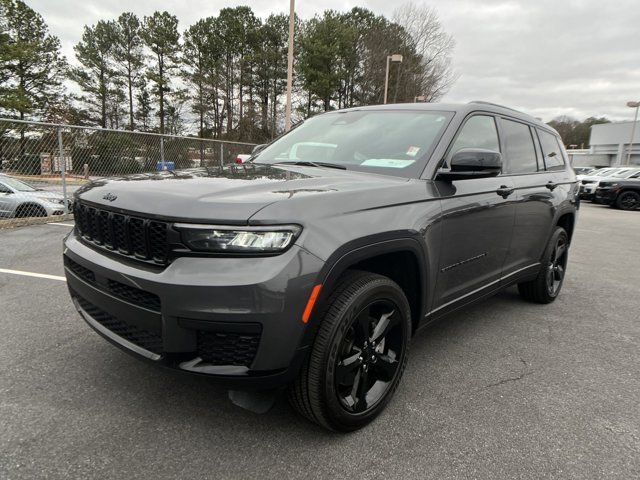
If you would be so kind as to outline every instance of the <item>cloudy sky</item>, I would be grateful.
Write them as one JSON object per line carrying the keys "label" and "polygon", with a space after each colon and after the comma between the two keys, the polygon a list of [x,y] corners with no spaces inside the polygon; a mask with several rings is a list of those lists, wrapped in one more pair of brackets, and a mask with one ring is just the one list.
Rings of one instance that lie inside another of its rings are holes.
{"label": "cloudy sky", "polygon": [[[564,114],[581,118],[604,115],[616,120],[630,119],[633,111],[624,105],[629,100],[640,100],[640,2],[635,0],[432,0],[427,4],[436,8],[445,29],[457,40],[453,63],[460,78],[443,100],[454,102],[486,100],[518,108],[548,121],[555,116]],[[259,16],[288,11],[289,0],[183,0],[179,1],[139,0],[25,0],[29,5],[44,16],[54,34],[60,37],[67,58],[73,59],[73,46],[80,38],[83,25],[118,16],[122,11],[132,11],[140,16],[149,15],[155,10],[165,9],[177,16],[183,28],[200,18],[217,14],[219,9],[227,6],[250,5]],[[402,0],[297,0],[297,14],[306,19],[325,9],[347,10],[357,5],[366,7],[377,13],[390,16]]]}

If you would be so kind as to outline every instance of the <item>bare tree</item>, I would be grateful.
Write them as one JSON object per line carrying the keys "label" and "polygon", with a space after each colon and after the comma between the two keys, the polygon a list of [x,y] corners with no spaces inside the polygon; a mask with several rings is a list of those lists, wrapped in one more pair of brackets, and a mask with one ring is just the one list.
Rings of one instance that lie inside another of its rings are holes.
{"label": "bare tree", "polygon": [[418,5],[410,1],[397,8],[393,14],[393,21],[403,27],[406,33],[410,38],[406,41],[412,44],[417,55],[421,57],[420,61],[423,67],[414,71],[418,77],[413,83],[418,89],[413,96],[424,96],[426,101],[436,101],[444,95],[458,78],[452,67],[452,56],[455,44],[453,37],[444,30],[435,9],[422,5]]}

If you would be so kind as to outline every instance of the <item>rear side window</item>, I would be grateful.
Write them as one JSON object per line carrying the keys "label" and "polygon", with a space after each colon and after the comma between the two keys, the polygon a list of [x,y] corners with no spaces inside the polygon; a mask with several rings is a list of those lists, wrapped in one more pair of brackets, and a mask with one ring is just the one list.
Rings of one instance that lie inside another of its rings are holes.
{"label": "rear side window", "polygon": [[510,120],[502,119],[501,124],[505,147],[505,154],[508,173],[520,174],[537,172],[538,168],[535,148],[531,130],[528,125]]}
{"label": "rear side window", "polygon": [[546,170],[563,170],[565,167],[565,162],[562,154],[562,150],[556,136],[542,130],[538,130],[538,134],[539,136],[545,164]]}
{"label": "rear side window", "polygon": [[494,117],[483,115],[476,115],[467,120],[455,141],[449,154],[449,158],[459,150],[465,148],[476,148],[492,150],[499,152],[500,150],[496,125]]}

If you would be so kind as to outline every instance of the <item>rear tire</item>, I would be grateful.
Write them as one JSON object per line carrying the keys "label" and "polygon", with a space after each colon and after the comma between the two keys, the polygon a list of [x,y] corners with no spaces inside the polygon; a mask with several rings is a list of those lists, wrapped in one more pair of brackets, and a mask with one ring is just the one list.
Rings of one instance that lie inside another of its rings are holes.
{"label": "rear tire", "polygon": [[640,208],[640,193],[633,191],[622,191],[618,196],[615,203],[617,208],[624,210],[634,210]]}
{"label": "rear tire", "polygon": [[536,303],[547,304],[553,302],[557,297],[560,292],[563,283],[566,270],[569,246],[569,238],[567,233],[561,226],[556,226],[545,251],[539,273],[535,279],[527,282],[518,283],[518,289],[521,297],[528,301]]}
{"label": "rear tire", "polygon": [[401,288],[388,277],[361,271],[348,271],[342,278],[328,299],[311,351],[298,377],[289,389],[289,400],[294,409],[310,420],[330,430],[346,432],[357,430],[372,421],[385,407],[395,392],[406,365],[409,340],[411,333],[411,318],[409,304]]}

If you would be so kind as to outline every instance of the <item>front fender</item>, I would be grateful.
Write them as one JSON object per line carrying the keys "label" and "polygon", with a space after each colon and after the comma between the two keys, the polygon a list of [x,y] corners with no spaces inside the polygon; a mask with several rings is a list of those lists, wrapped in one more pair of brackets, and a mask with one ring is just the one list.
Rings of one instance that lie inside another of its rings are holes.
{"label": "front fender", "polygon": [[415,256],[420,284],[417,289],[420,293],[420,307],[417,318],[422,319],[427,310],[428,288],[434,284],[434,280],[430,274],[429,267],[429,258],[424,240],[418,231],[403,231],[387,232],[357,239],[344,244],[332,253],[325,263],[318,276],[317,284],[323,284],[310,318],[301,346],[303,347],[311,344],[321,320],[323,310],[320,306],[324,304],[330,296],[342,274],[351,267],[365,260],[381,255],[405,251],[410,252]]}

